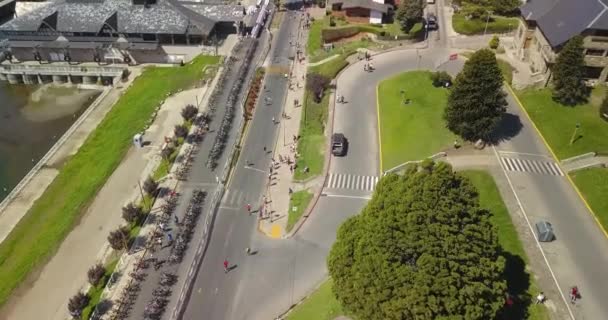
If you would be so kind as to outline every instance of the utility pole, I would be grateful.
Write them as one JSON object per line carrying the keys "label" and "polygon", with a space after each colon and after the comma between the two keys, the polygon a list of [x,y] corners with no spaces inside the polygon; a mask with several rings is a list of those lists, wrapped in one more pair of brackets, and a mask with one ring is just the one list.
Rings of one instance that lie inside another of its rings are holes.
{"label": "utility pole", "polygon": [[489,22],[489,20],[493,12],[491,11],[487,11],[485,12],[489,15],[487,15],[486,24],[484,30],[484,37],[486,34]]}
{"label": "utility pole", "polygon": [[576,125],[572,136],[570,140],[570,145],[572,145],[576,139],[577,138],[577,134],[580,127],[580,123],[576,123]]}

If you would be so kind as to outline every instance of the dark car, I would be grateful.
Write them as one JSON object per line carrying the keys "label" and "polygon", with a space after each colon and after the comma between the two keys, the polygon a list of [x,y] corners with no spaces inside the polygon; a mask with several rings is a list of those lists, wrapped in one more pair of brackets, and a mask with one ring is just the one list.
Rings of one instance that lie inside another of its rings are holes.
{"label": "dark car", "polygon": [[437,18],[434,14],[433,15],[432,13],[428,15],[426,21],[427,29],[430,30],[434,30],[438,29]]}
{"label": "dark car", "polygon": [[331,151],[334,156],[342,156],[346,155],[347,145],[347,141],[345,137],[342,133],[334,133],[331,138]]}

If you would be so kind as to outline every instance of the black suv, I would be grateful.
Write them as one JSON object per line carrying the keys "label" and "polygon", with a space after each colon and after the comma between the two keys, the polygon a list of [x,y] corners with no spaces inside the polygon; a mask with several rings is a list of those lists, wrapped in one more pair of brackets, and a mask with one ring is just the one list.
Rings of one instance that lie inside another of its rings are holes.
{"label": "black suv", "polygon": [[347,141],[344,135],[340,133],[334,133],[331,138],[331,151],[334,156],[342,156],[346,155],[347,145]]}

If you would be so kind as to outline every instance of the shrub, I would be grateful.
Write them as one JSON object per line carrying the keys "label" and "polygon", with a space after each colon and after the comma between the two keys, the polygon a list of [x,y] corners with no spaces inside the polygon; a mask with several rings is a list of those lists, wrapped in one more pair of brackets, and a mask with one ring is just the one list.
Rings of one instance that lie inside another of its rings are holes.
{"label": "shrub", "polygon": [[142,211],[140,207],[133,204],[134,203],[129,203],[128,205],[122,208],[122,216],[124,220],[128,223],[132,223],[136,221],[141,217]]}
{"label": "shrub", "polygon": [[102,264],[98,263],[97,264],[93,266],[89,269],[87,273],[87,277],[89,282],[92,286],[96,286],[99,284],[103,277],[106,271],[105,267]]}
{"label": "shrub", "polygon": [[604,121],[608,121],[608,93],[604,98],[601,105],[599,109],[600,116]]}
{"label": "shrub", "polygon": [[80,318],[81,315],[83,310],[87,305],[89,301],[89,297],[85,294],[81,292],[78,292],[77,294],[70,298],[68,302],[68,306],[67,306],[70,313],[74,318]]}
{"label": "shrub", "polygon": [[188,134],[188,130],[185,126],[181,125],[176,125],[174,129],[174,133],[177,138],[185,138]]}
{"label": "shrub", "polygon": [[489,42],[489,47],[492,49],[497,49],[499,45],[500,41],[497,35],[494,35]]}
{"label": "shrub", "polygon": [[452,78],[447,72],[443,71],[439,71],[431,74],[431,79],[434,87],[442,87],[446,86],[447,83],[449,87],[452,82]]}
{"label": "shrub", "polygon": [[182,109],[181,114],[182,118],[186,121],[192,120],[196,115],[198,113],[198,109],[193,105],[192,104],[188,104]]}
{"label": "shrub", "polygon": [[144,182],[143,186],[143,190],[149,195],[154,195],[156,192],[158,188],[158,184],[152,177],[148,177]]}
{"label": "shrub", "polygon": [[169,160],[169,159],[171,155],[174,151],[174,148],[168,146],[161,150],[161,155],[163,159]]}
{"label": "shrub", "polygon": [[114,250],[120,250],[128,248],[129,236],[129,229],[125,226],[121,226],[115,230],[111,231],[107,238],[110,245]]}
{"label": "shrub", "polygon": [[323,97],[324,92],[330,84],[330,79],[322,75],[315,73],[310,73],[307,75],[307,79],[306,83],[307,89],[313,93],[313,98],[316,103],[320,103]]}
{"label": "shrub", "polygon": [[333,28],[329,28],[321,30],[321,35],[323,42],[333,42],[345,38],[351,37],[358,34],[360,32],[358,26],[346,26],[348,27]]}

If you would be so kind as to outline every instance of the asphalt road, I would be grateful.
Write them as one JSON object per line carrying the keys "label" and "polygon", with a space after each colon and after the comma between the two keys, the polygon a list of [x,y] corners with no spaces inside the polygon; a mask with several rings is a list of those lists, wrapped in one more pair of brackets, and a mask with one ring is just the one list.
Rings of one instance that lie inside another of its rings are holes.
{"label": "asphalt road", "polygon": [[[214,223],[210,241],[201,265],[196,275],[193,292],[189,298],[183,319],[203,318],[208,319],[250,319],[247,315],[250,311],[239,299],[239,292],[242,292],[248,270],[281,268],[281,264],[264,265],[267,261],[272,260],[272,256],[280,256],[279,251],[273,250],[274,243],[270,242],[266,243],[256,231],[257,219],[254,215],[248,215],[245,209],[246,203],[256,207],[260,204],[264,190],[271,158],[271,150],[278,135],[278,126],[272,122],[272,118],[280,119],[288,84],[282,70],[287,70],[292,62],[289,58],[295,56],[295,48],[289,43],[297,34],[299,21],[295,18],[296,13],[288,12],[284,18],[280,30],[274,37],[269,58],[271,65],[264,83],[265,87],[258,101],[254,117],[248,130],[239,159]],[[232,269],[228,274],[224,274],[223,265],[224,258],[230,262]],[[244,250],[250,246],[257,254],[253,256],[247,256]]]}
{"label": "asphalt road", "polygon": [[[259,203],[266,175],[255,170],[244,168],[244,158],[254,162],[254,167],[264,170],[268,167],[269,156],[262,153],[261,148],[275,140],[278,132],[269,119],[280,112],[280,106],[276,104],[285,94],[285,81],[279,76],[268,76],[266,85],[272,90],[263,94],[272,96],[273,105],[258,107],[238,165],[228,192],[238,194],[234,203],[224,202],[216,220],[211,243],[198,275],[184,319],[272,319],[315,288],[326,276],[325,260],[338,226],[347,218],[360,212],[374,188],[360,188],[361,177],[376,177],[380,176],[378,148],[375,87],[381,80],[401,72],[417,69],[444,69],[452,73],[461,69],[462,61],[447,62],[450,50],[446,48],[447,39],[440,33],[430,33],[428,50],[401,50],[384,54],[373,61],[376,71],[369,73],[363,71],[363,61],[346,69],[337,80],[337,93],[345,96],[347,103],[335,106],[334,131],[344,133],[349,140],[348,156],[341,158],[331,158],[330,175],[340,175],[352,180],[338,188],[327,187],[308,220],[295,237],[289,240],[269,240],[255,231],[255,218],[248,216],[242,207],[247,203]],[[601,273],[608,262],[604,253],[608,251],[608,243],[565,178],[561,176],[536,174],[525,171],[505,171],[524,210],[532,222],[542,218],[552,222],[557,235],[557,241],[541,245],[563,293],[573,284],[577,284],[584,298],[571,308],[578,319],[602,319],[608,314],[607,305],[601,303],[608,294],[608,279]],[[497,156],[514,158],[518,161],[542,160],[550,163],[549,154],[531,125],[520,113],[519,107],[508,97],[510,102],[503,132],[503,138],[496,148]],[[274,64],[287,62],[289,35],[291,26],[290,19],[285,19],[274,43],[276,50],[271,58]],[[230,273],[224,274],[221,264],[225,257],[236,266]],[[246,256],[244,250],[248,246],[259,252],[253,256]],[[552,303],[561,303],[560,297],[549,297]],[[439,19],[443,21],[442,14],[438,12]]]}

